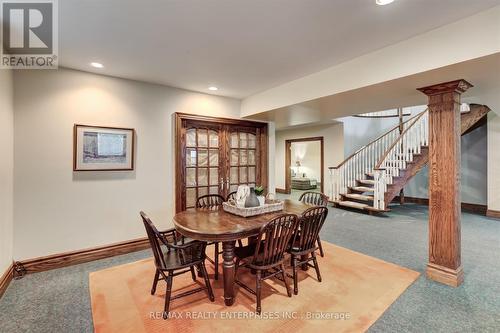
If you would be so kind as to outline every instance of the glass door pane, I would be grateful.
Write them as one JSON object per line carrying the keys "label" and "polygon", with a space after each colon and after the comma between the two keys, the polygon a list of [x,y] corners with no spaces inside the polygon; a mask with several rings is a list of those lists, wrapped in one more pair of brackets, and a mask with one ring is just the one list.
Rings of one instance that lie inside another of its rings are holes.
{"label": "glass door pane", "polygon": [[253,187],[267,181],[262,170],[267,170],[267,155],[260,156],[262,149],[267,154],[266,147],[260,144],[261,140],[267,136],[265,125],[258,123],[253,124],[247,121],[228,121],[213,118],[213,121],[196,119],[185,119],[181,120],[179,147],[179,158],[176,164],[178,172],[176,172],[176,212],[195,207],[197,199],[201,196],[208,194],[218,194],[225,197],[231,192],[237,190],[238,185],[248,185]]}
{"label": "glass door pane", "polygon": [[255,129],[241,130],[230,130],[229,140],[229,169],[230,171],[228,177],[230,185],[229,188],[230,191],[236,191],[239,185],[249,185],[250,187],[254,187],[258,185],[258,181],[256,173],[256,162],[257,150]]}
{"label": "glass door pane", "polygon": [[219,163],[221,150],[219,144],[221,131],[216,129],[199,127],[193,127],[186,130],[185,165],[185,208],[194,208],[199,197],[209,194],[222,194],[220,189],[221,169]]}

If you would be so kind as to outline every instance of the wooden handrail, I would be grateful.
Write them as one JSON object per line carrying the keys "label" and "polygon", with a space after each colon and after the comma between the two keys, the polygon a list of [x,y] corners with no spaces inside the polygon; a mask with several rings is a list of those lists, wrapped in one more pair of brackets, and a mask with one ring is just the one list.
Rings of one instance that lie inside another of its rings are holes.
{"label": "wooden handrail", "polygon": [[414,125],[428,110],[429,109],[425,109],[425,110],[414,117],[411,119],[415,118],[415,119],[411,125],[404,130],[401,134],[394,142],[386,151],[377,164],[374,169],[375,170],[380,170],[385,169],[380,167],[381,165],[389,154],[397,144],[401,141],[404,136]]}
{"label": "wooden handrail", "polygon": [[[338,165],[333,167],[329,167],[329,169],[337,169],[339,168],[352,158],[363,150],[380,140],[384,137],[388,135],[393,131],[399,128],[399,124],[394,127],[369,143],[356,151]],[[402,123],[405,124],[410,121],[419,116],[420,115],[416,115]]]}

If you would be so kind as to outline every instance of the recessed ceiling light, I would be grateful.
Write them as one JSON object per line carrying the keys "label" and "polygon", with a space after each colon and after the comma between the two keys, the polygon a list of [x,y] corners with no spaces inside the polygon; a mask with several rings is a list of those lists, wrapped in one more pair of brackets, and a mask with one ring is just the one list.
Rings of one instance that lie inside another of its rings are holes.
{"label": "recessed ceiling light", "polygon": [[104,66],[103,64],[96,62],[91,62],[90,65],[95,68],[103,68]]}
{"label": "recessed ceiling light", "polygon": [[386,5],[391,3],[395,1],[393,0],[376,0],[376,4],[379,5]]}
{"label": "recessed ceiling light", "polygon": [[210,86],[208,89],[211,91],[217,91],[218,89],[218,88],[214,86]]}

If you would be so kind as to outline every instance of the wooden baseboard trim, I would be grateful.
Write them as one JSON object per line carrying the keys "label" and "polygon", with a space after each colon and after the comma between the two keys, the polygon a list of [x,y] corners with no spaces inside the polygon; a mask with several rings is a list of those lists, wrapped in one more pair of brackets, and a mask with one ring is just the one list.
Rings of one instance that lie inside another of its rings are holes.
{"label": "wooden baseboard trim", "polygon": [[[488,210],[486,205],[467,203],[462,202],[461,205],[461,209],[464,211],[486,216]],[[429,199],[427,198],[423,198],[409,197],[405,196],[404,199],[405,203],[414,203],[428,206],[429,204]],[[393,202],[395,202],[399,203],[399,196],[396,196],[393,200]]]}
{"label": "wooden baseboard trim", "polygon": [[133,240],[102,246],[76,251],[41,257],[32,259],[24,260],[20,262],[26,270],[27,274],[45,271],[64,267],[79,264],[96,260],[115,256],[146,249],[150,246],[147,237]]}
{"label": "wooden baseboard trim", "polygon": [[493,210],[489,210],[488,208],[486,215],[489,217],[495,218],[499,218],[500,220],[500,211]]}
{"label": "wooden baseboard trim", "polygon": [[460,286],[463,282],[464,277],[463,274],[463,270],[461,266],[457,270],[452,269],[439,265],[431,263],[428,263],[426,272],[428,278],[437,282],[445,284],[454,287]]}
{"label": "wooden baseboard trim", "polygon": [[275,189],[276,193],[287,194],[288,194],[286,190],[285,189],[277,188]]}
{"label": "wooden baseboard trim", "polygon": [[486,215],[488,210],[486,205],[477,204],[467,203],[462,202],[461,205],[461,209],[464,211],[481,215]]}
{"label": "wooden baseboard trim", "polygon": [[9,285],[13,278],[13,264],[11,264],[0,278],[0,298],[1,298]]}

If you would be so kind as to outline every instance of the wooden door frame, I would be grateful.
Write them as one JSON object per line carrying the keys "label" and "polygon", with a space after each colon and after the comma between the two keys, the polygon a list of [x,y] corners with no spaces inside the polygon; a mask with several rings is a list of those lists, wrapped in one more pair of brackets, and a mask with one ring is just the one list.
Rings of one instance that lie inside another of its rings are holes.
{"label": "wooden door frame", "polygon": [[301,142],[320,141],[321,149],[320,147],[321,153],[321,186],[320,190],[324,194],[324,137],[322,136],[320,137],[308,137],[304,138],[292,139],[285,140],[285,169],[284,167],[285,175],[285,194],[291,194],[291,174],[290,170],[291,162],[291,143]]}
{"label": "wooden door frame", "polygon": [[250,127],[260,129],[259,143],[258,141],[260,156],[260,171],[261,185],[268,189],[268,165],[269,161],[268,152],[268,124],[263,122],[217,117],[203,116],[176,112],[174,115],[175,131],[175,168],[174,172],[175,178],[175,209],[176,213],[182,211],[182,192],[181,188],[183,183],[182,180],[184,176],[182,168],[182,161],[186,159],[182,148],[183,144],[181,138],[182,122],[187,120],[192,121],[224,125]]}

